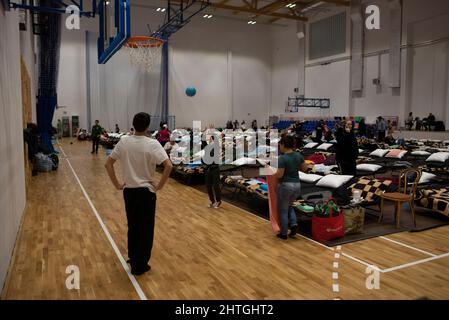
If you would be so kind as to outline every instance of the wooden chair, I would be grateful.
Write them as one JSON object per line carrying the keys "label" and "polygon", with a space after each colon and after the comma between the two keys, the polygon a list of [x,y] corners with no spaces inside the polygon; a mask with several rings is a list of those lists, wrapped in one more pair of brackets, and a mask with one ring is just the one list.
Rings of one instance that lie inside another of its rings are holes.
{"label": "wooden chair", "polygon": [[416,192],[417,186],[420,180],[422,173],[420,169],[411,168],[411,169],[404,170],[400,173],[399,180],[399,188],[398,192],[386,192],[380,195],[381,202],[380,203],[381,211],[379,219],[379,223],[381,222],[383,217],[384,201],[387,200],[395,202],[395,214],[396,228],[400,228],[400,219],[402,204],[405,202],[409,203],[413,219],[414,225],[416,228],[416,223],[414,203]]}

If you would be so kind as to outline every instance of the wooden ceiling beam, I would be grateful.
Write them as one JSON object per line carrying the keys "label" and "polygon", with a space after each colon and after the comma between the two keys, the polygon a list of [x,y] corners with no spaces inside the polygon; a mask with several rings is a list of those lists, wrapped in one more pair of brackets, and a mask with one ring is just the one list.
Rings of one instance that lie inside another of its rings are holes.
{"label": "wooden ceiling beam", "polygon": [[210,7],[214,8],[223,9],[242,12],[251,13],[257,15],[261,15],[274,17],[287,19],[299,21],[307,21],[307,18],[288,14],[284,14],[273,12],[261,12],[261,9],[257,10],[244,7],[239,7],[225,4],[215,3],[210,3]]}
{"label": "wooden ceiling beam", "polygon": [[346,0],[321,0],[325,2],[334,4],[342,6],[350,6],[350,1]]}

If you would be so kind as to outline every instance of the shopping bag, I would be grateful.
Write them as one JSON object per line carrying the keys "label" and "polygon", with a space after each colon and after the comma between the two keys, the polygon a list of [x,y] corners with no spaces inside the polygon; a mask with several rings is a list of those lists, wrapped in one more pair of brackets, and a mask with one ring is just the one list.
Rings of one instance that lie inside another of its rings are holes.
{"label": "shopping bag", "polygon": [[312,238],[317,241],[327,241],[343,237],[345,233],[344,232],[344,215],[336,205],[334,199],[330,199],[329,201],[324,204],[320,204],[316,206],[316,213],[312,219]]}
{"label": "shopping bag", "polygon": [[365,212],[365,208],[361,207],[357,206],[359,207],[346,207],[342,208],[343,213],[344,217],[344,226],[345,234],[352,234],[359,233],[363,232],[364,224]]}

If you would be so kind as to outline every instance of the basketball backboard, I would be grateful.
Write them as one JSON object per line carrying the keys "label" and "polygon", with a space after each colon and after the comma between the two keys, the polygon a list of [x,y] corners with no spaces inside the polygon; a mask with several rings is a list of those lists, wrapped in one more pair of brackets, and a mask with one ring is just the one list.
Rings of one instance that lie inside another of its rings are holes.
{"label": "basketball backboard", "polygon": [[100,19],[98,46],[98,63],[103,64],[107,62],[126,42],[131,35],[131,29],[130,24],[131,15],[130,0],[100,0],[98,8]]}

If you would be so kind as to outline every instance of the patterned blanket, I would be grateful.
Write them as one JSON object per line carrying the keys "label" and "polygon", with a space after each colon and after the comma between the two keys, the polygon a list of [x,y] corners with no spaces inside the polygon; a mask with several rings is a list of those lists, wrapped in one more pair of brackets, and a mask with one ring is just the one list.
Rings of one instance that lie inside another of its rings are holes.
{"label": "patterned blanket", "polygon": [[449,188],[443,188],[441,189],[426,189],[420,190],[417,196],[416,203],[417,206],[432,210],[442,214],[449,217]]}
{"label": "patterned blanket", "polygon": [[372,202],[376,201],[380,194],[388,190],[392,183],[391,179],[383,181],[376,179],[372,179],[365,177],[361,177],[358,181],[349,187],[351,194],[353,190],[358,190],[362,191],[362,196],[366,202]]}
{"label": "patterned blanket", "polygon": [[449,167],[445,167],[445,166],[440,167],[424,165],[419,167],[422,171],[431,173],[436,174],[449,174]]}
{"label": "patterned blanket", "polygon": [[186,165],[178,165],[174,166],[175,171],[176,170],[187,174],[204,174],[205,166],[203,165],[196,166]]}
{"label": "patterned blanket", "polygon": [[259,180],[253,179],[246,179],[242,177],[240,178],[234,179],[230,177],[226,176],[221,176],[221,182],[229,186],[239,187],[247,192],[258,196],[264,199],[268,199],[268,189],[265,182]]}

